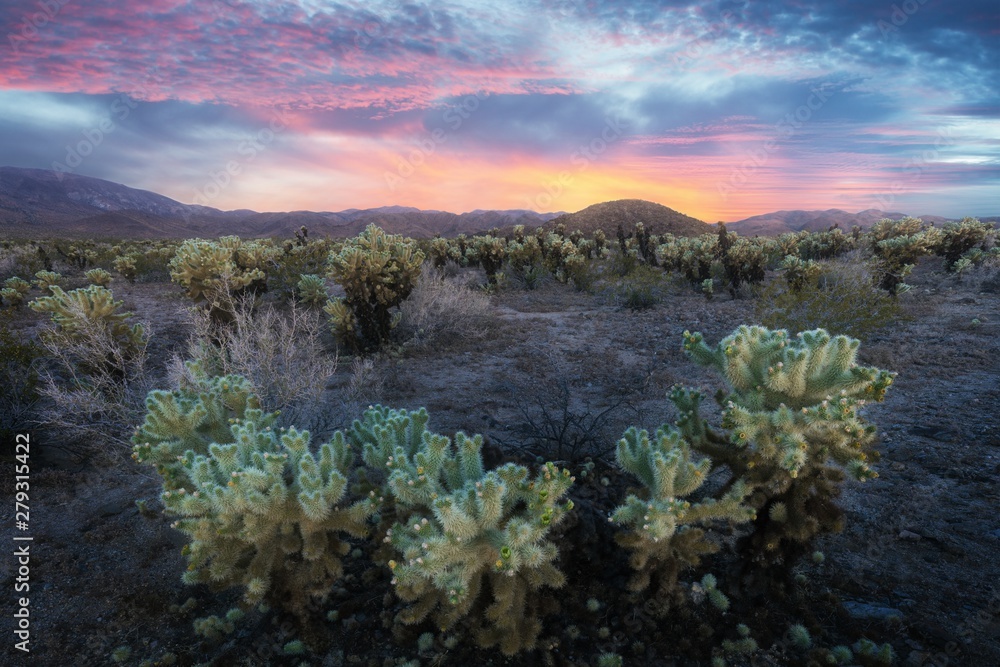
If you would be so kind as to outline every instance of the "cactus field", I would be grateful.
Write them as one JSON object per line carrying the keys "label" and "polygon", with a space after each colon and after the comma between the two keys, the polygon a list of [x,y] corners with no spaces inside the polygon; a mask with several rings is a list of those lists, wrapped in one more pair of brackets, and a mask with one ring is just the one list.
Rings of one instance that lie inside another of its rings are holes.
{"label": "cactus field", "polygon": [[[973,218],[939,227],[906,217],[862,229],[748,238],[726,230],[695,237],[651,234],[642,227],[587,235],[560,227],[494,229],[471,237],[409,239],[371,226],[354,238],[245,238],[79,241],[57,257],[48,241],[3,242],[0,252],[0,340],[4,498],[18,498],[14,472],[27,464],[14,439],[30,435],[31,637],[34,664],[402,666],[649,666],[1000,665],[1000,252],[996,229]],[[13,500],[1,510],[7,546],[16,533]],[[0,578],[13,589],[18,566],[10,557],[0,561]],[[16,628],[8,613],[1,625],[8,640]]]}

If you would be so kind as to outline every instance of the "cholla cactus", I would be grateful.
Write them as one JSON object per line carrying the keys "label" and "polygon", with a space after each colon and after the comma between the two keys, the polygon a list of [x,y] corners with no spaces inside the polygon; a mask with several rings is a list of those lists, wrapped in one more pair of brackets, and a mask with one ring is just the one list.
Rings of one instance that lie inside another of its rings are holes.
{"label": "cholla cactus", "polygon": [[366,536],[366,521],[377,510],[377,500],[371,497],[349,505],[344,501],[353,455],[341,431],[315,453],[310,450],[310,432],[293,429],[275,431],[272,427],[277,415],[263,412],[256,397],[247,390],[248,383],[237,376],[209,379],[201,376],[196,387],[170,392],[152,392],[147,399],[149,413],[133,438],[135,460],[155,466],[165,480],[161,497],[167,512],[180,518],[172,525],[192,538],[183,551],[189,560],[185,583],[209,583],[218,587],[238,586],[245,589],[244,600],[249,606],[268,600],[304,617],[309,598],[324,599],[343,570],[340,557],[349,550],[342,535]]}
{"label": "cholla cactus", "polygon": [[748,503],[759,511],[754,543],[767,555],[781,559],[778,550],[784,541],[791,550],[800,552],[815,534],[839,528],[840,514],[832,502],[846,471],[860,481],[878,476],[868,465],[869,449],[875,439],[875,428],[857,414],[868,401],[882,401],[895,373],[855,364],[859,341],[842,336],[832,337],[821,328],[789,337],[785,330],[772,331],[761,327],[742,326],[712,349],[704,343],[700,334],[684,333],[684,350],[698,363],[715,368],[725,376],[732,391],[719,397],[725,434],[713,432],[699,416],[700,393],[678,388],[669,396],[681,413],[676,425],[694,447],[732,470],[734,482],[741,481],[754,490]]}
{"label": "cholla cactus", "polygon": [[801,291],[806,285],[810,284],[820,275],[822,268],[818,263],[811,259],[805,260],[793,255],[787,255],[779,267],[785,271],[785,277],[790,289],[796,292]]}
{"label": "cholla cactus", "polygon": [[504,239],[488,235],[483,237],[476,237],[474,251],[479,262],[486,273],[489,284],[494,286],[498,285],[498,275],[507,256],[507,247]]}
{"label": "cholla cactus", "polygon": [[310,305],[318,305],[324,303],[328,298],[325,281],[322,276],[311,274],[303,274],[300,279],[297,285],[299,300],[304,303]]}
{"label": "cholla cactus", "polygon": [[942,228],[940,237],[933,251],[938,255],[944,257],[945,269],[950,272],[958,273],[975,263],[976,257],[983,257],[995,241],[996,231],[993,223],[982,223],[977,218],[966,217],[962,221],[946,223]]}
{"label": "cholla cactus", "polygon": [[342,301],[331,302],[327,308],[335,332],[351,346],[359,349],[376,348],[387,341],[395,323],[391,309],[397,307],[410,295],[419,277],[424,256],[412,241],[406,241],[400,236],[387,234],[373,223],[359,236],[350,240],[339,252],[330,254],[330,275],[344,288],[346,295]]}
{"label": "cholla cactus", "polygon": [[130,283],[134,283],[138,274],[137,266],[136,266],[139,256],[133,253],[129,253],[115,258],[113,262],[113,268],[124,278]]}
{"label": "cholla cactus", "polygon": [[118,312],[123,302],[115,301],[110,290],[95,285],[66,292],[54,285],[49,288],[53,295],[34,300],[28,305],[37,312],[48,312],[57,329],[46,334],[49,343],[58,346],[64,343],[75,344],[79,343],[85,357],[78,360],[82,370],[89,372],[103,370],[124,372],[125,362],[145,348],[146,334],[141,324],[129,325],[128,321],[133,314]]}
{"label": "cholla cactus", "polygon": [[662,426],[651,440],[647,431],[631,427],[617,445],[617,462],[623,469],[637,477],[644,487],[639,495],[630,495],[612,514],[608,521],[630,528],[628,532],[617,534],[616,539],[620,545],[632,551],[630,564],[636,572],[629,586],[638,592],[647,588],[653,575],[658,576],[660,593],[668,594],[674,589],[679,571],[684,567],[698,565],[701,556],[717,551],[715,544],[707,539],[699,526],[717,519],[745,522],[755,517],[755,511],[741,503],[750,490],[743,482],[737,482],[717,499],[709,497],[695,503],[685,499],[701,487],[711,469],[711,460],[692,461],[690,445],[676,429]]}
{"label": "cholla cactus", "polygon": [[18,306],[22,304],[25,298],[30,291],[31,287],[30,283],[16,276],[13,276],[4,281],[4,286],[0,293],[0,297],[8,306]]}
{"label": "cholla cactus", "polygon": [[34,282],[37,287],[44,292],[46,291],[50,291],[52,287],[60,286],[64,278],[59,273],[47,270],[43,270],[36,273]]}
{"label": "cholla cactus", "polygon": [[235,236],[227,236],[216,241],[194,240],[185,241],[169,264],[171,279],[185,288],[189,297],[199,303],[207,303],[214,320],[223,322],[231,321],[233,314],[233,298],[245,294],[255,294],[266,289],[266,260],[281,250],[271,247],[265,247],[256,242],[244,242]]}
{"label": "cholla cactus", "polygon": [[98,268],[97,268],[86,271],[85,276],[86,278],[91,284],[106,287],[112,282],[112,275],[104,269]]}
{"label": "cholla cactus", "polygon": [[935,229],[919,219],[907,217],[899,220],[884,219],[874,224],[868,234],[868,245],[873,257],[872,263],[879,276],[880,287],[894,294],[902,293],[910,288],[902,281],[911,271],[919,257],[930,254],[941,238],[940,230]]}
{"label": "cholla cactus", "polygon": [[369,467],[384,471],[386,495],[393,498],[397,520],[386,533],[385,541],[401,556],[400,562],[389,560],[397,593],[403,600],[415,603],[398,616],[403,624],[417,624],[433,612],[437,625],[446,630],[471,612],[487,585],[494,599],[480,618],[471,619],[478,625],[477,640],[484,647],[498,645],[506,655],[534,648],[541,626],[532,597],[544,586],[560,588],[566,579],[553,563],[558,553],[547,537],[549,530],[563,519],[573,503],[560,501],[573,482],[568,470],[559,470],[552,462],[545,465],[532,480],[526,467],[508,464],[486,473],[481,456],[482,437],[456,434],[454,448],[449,438],[428,432],[426,410],[408,413],[377,407],[367,412],[363,421],[354,422],[353,438],[364,443],[364,458]]}

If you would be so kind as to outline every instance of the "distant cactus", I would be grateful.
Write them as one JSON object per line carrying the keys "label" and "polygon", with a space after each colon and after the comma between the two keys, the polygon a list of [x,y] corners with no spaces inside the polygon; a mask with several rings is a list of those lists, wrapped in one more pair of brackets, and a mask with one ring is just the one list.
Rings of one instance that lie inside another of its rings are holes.
{"label": "distant cactus", "polygon": [[279,253],[279,249],[253,241],[244,242],[237,236],[227,236],[216,241],[188,240],[182,244],[169,264],[171,279],[185,288],[189,297],[196,302],[207,304],[214,320],[221,322],[231,321],[233,317],[233,299],[248,294],[256,294],[266,290],[268,262]]}
{"label": "distant cactus", "polygon": [[[86,341],[96,344],[95,336],[103,339],[108,346],[104,351],[111,355],[77,360],[85,371],[116,370],[108,366],[121,366],[123,360],[136,354],[145,347],[145,331],[141,324],[128,325],[131,313],[119,312],[122,301],[115,301],[111,290],[95,285],[66,292],[54,285],[49,288],[53,295],[34,300],[29,305],[35,312],[48,312],[57,329],[46,334],[52,344],[59,345],[63,342]],[[96,354],[102,351],[99,346],[92,351]],[[120,372],[124,372],[124,368],[116,368]]]}
{"label": "distant cactus", "polygon": [[811,284],[820,274],[822,270],[822,266],[812,260],[805,260],[793,255],[787,255],[779,268],[784,270],[786,280],[791,290],[797,292],[801,291],[807,285]]}
{"label": "distant cactus", "polygon": [[59,273],[47,270],[36,272],[34,284],[42,291],[45,292],[49,291],[52,287],[61,285],[63,278]]}
{"label": "distant cactus", "polygon": [[872,255],[872,263],[879,278],[879,286],[892,294],[897,294],[909,289],[903,280],[910,272],[919,258],[932,253],[941,236],[941,232],[918,219],[909,217],[898,220],[882,219],[872,227],[867,236],[869,250]]}
{"label": "distant cactus", "polygon": [[391,330],[395,324],[392,309],[398,307],[412,292],[419,277],[424,256],[413,242],[405,240],[400,236],[387,234],[373,223],[360,236],[349,240],[339,252],[330,254],[330,275],[344,288],[346,295],[342,300],[329,302],[326,310],[330,315],[334,331],[350,346],[359,350],[375,349],[388,341]]}
{"label": "distant cactus", "polygon": [[363,421],[354,422],[353,439],[363,443],[365,463],[385,475],[385,495],[394,501],[397,522],[386,532],[386,540],[403,559],[389,562],[398,596],[415,604],[400,614],[399,620],[406,624],[418,623],[432,613],[439,628],[448,629],[468,614],[487,589],[494,599],[480,618],[471,619],[477,626],[477,640],[483,647],[498,645],[506,655],[533,648],[542,627],[532,599],[542,587],[561,587],[566,579],[553,563],[558,553],[546,535],[572,508],[572,502],[559,502],[574,481],[568,470],[561,470],[548,462],[532,480],[527,469],[510,463],[490,472],[484,470],[481,452],[483,437],[456,434],[454,448],[449,438],[426,431],[427,415],[425,410],[409,413],[377,407],[367,412]]}
{"label": "distant cactus", "polygon": [[[940,236],[934,248],[935,254],[943,257],[946,271],[958,273],[975,263],[975,258],[986,256],[983,251],[988,251],[995,242],[996,234],[993,223],[983,223],[975,218],[968,217],[959,222],[950,222],[943,225]],[[976,249],[981,252],[975,254]]]}
{"label": "distant cactus", "polygon": [[112,282],[112,275],[104,269],[98,268],[88,270],[85,274],[85,277],[91,284],[106,287]]}
{"label": "distant cactus", "polygon": [[243,587],[245,603],[251,605],[266,601],[280,605],[304,618],[310,598],[324,599],[343,572],[341,557],[350,547],[343,539],[343,533],[360,537],[367,533],[366,522],[377,508],[372,497],[349,505],[344,501],[353,454],[340,431],[316,453],[311,452],[309,431],[273,430],[276,415],[261,411],[258,400],[238,376],[211,379],[196,373],[197,385],[172,392],[152,392],[147,400],[148,414],[133,438],[135,460],[156,466],[164,480],[162,499],[167,512],[180,518],[172,525],[192,538],[183,551],[190,561],[184,582]]}
{"label": "distant cactus", "polygon": [[16,276],[13,276],[4,281],[4,286],[0,293],[0,297],[7,306],[18,306],[22,304],[25,298],[30,291],[31,287],[30,283]]}
{"label": "distant cactus", "polygon": [[138,255],[130,253],[115,258],[113,262],[113,268],[124,278],[130,283],[134,283],[138,275],[137,262],[139,259]]}
{"label": "distant cactus", "polygon": [[325,280],[322,276],[311,274],[303,274],[300,279],[297,285],[298,298],[303,303],[310,305],[323,305],[329,298],[327,293]]}

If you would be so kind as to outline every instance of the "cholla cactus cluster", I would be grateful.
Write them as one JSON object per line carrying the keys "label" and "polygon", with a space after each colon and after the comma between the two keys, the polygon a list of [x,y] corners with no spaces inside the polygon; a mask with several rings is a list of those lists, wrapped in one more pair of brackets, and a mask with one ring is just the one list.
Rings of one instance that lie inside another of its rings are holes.
{"label": "cholla cactus cluster", "polygon": [[340,557],[349,550],[343,533],[362,538],[367,532],[366,520],[378,509],[374,497],[349,504],[344,502],[353,455],[341,432],[312,452],[309,431],[272,429],[277,415],[265,413],[243,379],[235,376],[210,379],[194,371],[198,386],[171,392],[152,392],[147,400],[148,416],[133,438],[135,460],[156,466],[165,480],[161,498],[168,513],[180,518],[172,525],[192,538],[184,550],[189,562],[186,583],[209,583],[219,587],[239,586],[245,589],[244,601],[252,606],[268,599],[304,616],[309,598],[324,599],[343,570]]}
{"label": "cholla cactus cluster", "polygon": [[486,472],[481,455],[482,437],[457,433],[453,447],[450,439],[426,430],[427,411],[405,412],[378,407],[368,411],[352,430],[355,439],[364,443],[364,459],[369,466],[382,472],[385,480],[384,495],[393,499],[397,519],[384,537],[401,559],[388,561],[398,596],[414,604],[398,617],[405,624],[418,623],[431,614],[440,628],[448,629],[474,609],[488,587],[493,599],[478,621],[477,638],[482,646],[498,645],[508,655],[534,647],[541,627],[533,597],[542,587],[561,587],[566,579],[555,566],[556,547],[546,538],[551,528],[561,522],[573,503],[561,500],[573,482],[569,472],[548,462],[532,479],[525,467],[511,464]]}
{"label": "cholla cactus cluster", "polygon": [[330,316],[334,333],[354,349],[369,349],[376,348],[388,341],[390,333],[397,321],[391,311],[410,295],[419,277],[424,256],[411,241],[404,240],[401,236],[388,234],[372,223],[360,236],[350,240],[338,253],[331,252],[329,259],[330,275],[344,288],[346,295],[343,299],[335,299],[328,302],[325,310]]}
{"label": "cholla cactus cluster", "polygon": [[772,331],[761,327],[742,326],[714,347],[706,346],[700,334],[685,333],[684,349],[694,361],[722,372],[730,386],[730,393],[719,396],[724,432],[713,431],[699,415],[700,393],[678,387],[670,396],[681,414],[676,424],[686,439],[718,465],[726,464],[736,481],[753,490],[747,501],[759,514],[753,539],[763,553],[780,560],[779,546],[799,549],[818,533],[838,529],[840,515],[831,501],[838,492],[844,469],[860,482],[878,476],[869,466],[870,448],[875,438],[875,428],[857,414],[866,403],[882,401],[895,373],[855,364],[859,341],[842,336],[831,337],[824,329],[803,332],[791,338],[785,330]]}
{"label": "cholla cactus cluster", "polygon": [[246,294],[254,294],[266,290],[268,264],[281,250],[257,241],[241,241],[237,236],[227,236],[216,241],[198,240],[188,240],[182,244],[169,264],[171,279],[185,288],[189,297],[196,302],[207,304],[214,319],[218,321],[231,321],[233,311],[233,298]]}
{"label": "cholla cactus cluster", "polygon": [[916,218],[907,217],[899,220],[883,219],[876,223],[868,233],[868,248],[872,255],[872,263],[879,277],[880,287],[893,294],[902,293],[910,288],[902,281],[911,272],[918,258],[932,253],[941,238],[941,231]]}

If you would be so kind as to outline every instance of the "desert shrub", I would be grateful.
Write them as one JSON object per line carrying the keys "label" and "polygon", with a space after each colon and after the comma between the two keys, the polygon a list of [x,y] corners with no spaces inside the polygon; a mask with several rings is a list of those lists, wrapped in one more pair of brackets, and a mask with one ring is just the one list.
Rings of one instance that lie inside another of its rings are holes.
{"label": "desert shrub", "polygon": [[[295,306],[280,310],[272,304],[256,309],[251,302],[236,302],[232,314],[233,320],[226,328],[215,327],[209,315],[202,311],[192,311],[193,334],[188,344],[188,356],[199,372],[215,377],[238,375],[244,378],[253,391],[269,408],[280,411],[282,425],[316,429],[322,427],[329,418],[324,393],[330,378],[337,371],[338,359],[325,351],[321,338],[323,326],[319,313]],[[191,367],[176,356],[171,363],[170,373],[173,385],[192,384],[196,380],[186,377]]]}
{"label": "desert shrub", "polygon": [[142,324],[129,324],[131,314],[120,312],[121,301],[115,301],[110,291],[99,285],[65,292],[57,286],[52,288],[52,296],[39,298],[30,304],[33,309],[50,314],[54,327],[42,333],[42,340],[51,365],[42,375],[41,394],[48,399],[43,421],[66,437],[121,444],[127,440],[118,435],[126,432],[142,412],[144,398],[152,383],[147,367],[148,330]]}
{"label": "desert shrub", "polygon": [[194,368],[188,385],[172,392],[154,391],[148,396],[146,419],[133,436],[135,460],[154,466],[163,478],[162,500],[167,513],[179,518],[173,525],[192,540],[182,551],[190,561],[183,579],[188,584],[206,583],[216,588],[242,587],[247,606],[267,601],[305,618],[310,599],[324,600],[343,571],[341,557],[350,549],[344,534],[359,537],[367,535],[367,521],[378,505],[372,497],[350,504],[344,502],[354,454],[341,432],[312,452],[310,432],[273,428],[278,415],[264,412],[249,383],[236,376],[211,378]]}
{"label": "desert shrub", "polygon": [[422,272],[409,298],[400,305],[401,319],[398,330],[399,338],[417,347],[439,349],[444,345],[467,343],[485,338],[496,325],[496,318],[492,310],[489,297],[480,291],[471,289],[457,281],[444,278],[439,272],[431,270]]}
{"label": "desert shrub", "polygon": [[388,342],[391,330],[398,322],[391,311],[405,301],[416,285],[424,257],[412,241],[405,240],[400,236],[387,234],[373,223],[359,236],[349,240],[340,252],[330,254],[330,275],[345,289],[346,297],[328,301],[325,311],[330,315],[333,332],[346,344],[354,350],[373,350]]}
{"label": "desert shrub", "polygon": [[0,277],[5,278],[18,275],[27,276],[34,276],[38,271],[50,269],[52,265],[43,247],[39,244],[16,244],[12,243],[0,253]]}
{"label": "desert shrub", "polygon": [[616,293],[616,300],[619,305],[630,310],[644,310],[652,308],[663,300],[666,284],[665,274],[660,270],[641,264],[636,267],[633,272],[619,281]]}
{"label": "desert shrub", "polygon": [[[3,443],[13,443],[15,434],[26,429],[39,397],[38,391],[39,377],[34,363],[43,355],[43,349],[33,341],[26,341],[9,327],[11,316],[10,311],[0,311],[0,437]],[[5,452],[8,445],[4,444]]]}
{"label": "desert shrub", "polygon": [[552,463],[545,464],[532,479],[527,468],[510,463],[487,473],[482,458],[482,437],[457,433],[454,441],[426,430],[427,413],[389,410],[380,406],[366,412],[351,432],[354,441],[362,444],[365,463],[384,476],[383,497],[391,498],[397,520],[384,536],[401,561],[389,560],[397,596],[413,604],[398,614],[397,621],[407,625],[418,624],[433,613],[435,625],[445,631],[465,617],[474,630],[478,645],[485,647],[498,646],[506,656],[534,648],[541,630],[538,605],[541,588],[561,588],[566,579],[553,563],[559,553],[547,535],[574,506],[571,501],[559,502],[574,482],[568,470],[560,470]]}
{"label": "desert shrub", "polygon": [[754,320],[768,327],[795,331],[822,328],[834,333],[865,339],[874,332],[898,320],[902,316],[899,301],[879,288],[863,266],[830,264],[825,267],[808,267],[808,261],[794,260],[797,272],[794,283],[771,282],[756,291]]}

